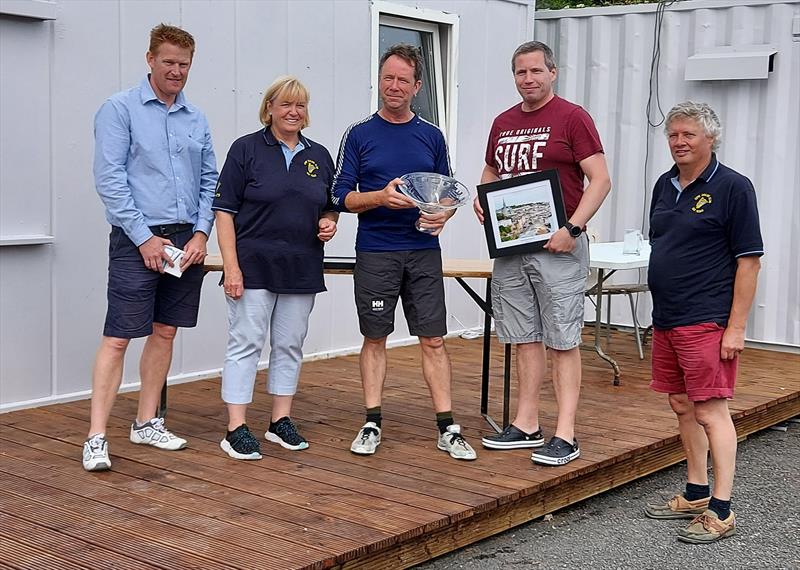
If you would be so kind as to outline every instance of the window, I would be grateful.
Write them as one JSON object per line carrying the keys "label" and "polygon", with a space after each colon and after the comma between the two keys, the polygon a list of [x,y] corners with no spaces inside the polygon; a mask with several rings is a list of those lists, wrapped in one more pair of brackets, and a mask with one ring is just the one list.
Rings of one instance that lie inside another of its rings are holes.
{"label": "window", "polygon": [[380,58],[389,47],[398,43],[407,43],[420,48],[425,64],[422,79],[422,86],[412,105],[412,110],[424,119],[440,127],[445,134],[451,154],[451,161],[455,160],[457,97],[456,65],[457,61],[458,16],[454,14],[375,1],[372,14],[373,31],[372,78],[372,111],[379,110],[380,104],[377,87]]}
{"label": "window", "polygon": [[[412,110],[428,121],[444,128],[443,120],[445,116],[443,84],[442,78],[440,42],[438,26],[427,22],[421,22],[391,17],[383,17],[380,22],[379,33],[379,60],[388,48],[398,43],[406,43],[420,48],[424,61],[424,67],[422,79],[422,87],[412,103]],[[380,100],[377,107],[380,108]]]}

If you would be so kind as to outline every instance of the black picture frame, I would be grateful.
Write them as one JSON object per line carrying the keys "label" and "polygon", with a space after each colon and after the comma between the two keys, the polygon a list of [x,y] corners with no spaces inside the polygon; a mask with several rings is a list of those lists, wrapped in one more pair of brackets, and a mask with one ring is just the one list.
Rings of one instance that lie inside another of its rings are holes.
{"label": "black picture frame", "polygon": [[565,224],[567,220],[558,172],[554,168],[538,172],[479,185],[477,189],[479,202],[484,213],[484,226],[490,258],[539,251],[556,231]]}

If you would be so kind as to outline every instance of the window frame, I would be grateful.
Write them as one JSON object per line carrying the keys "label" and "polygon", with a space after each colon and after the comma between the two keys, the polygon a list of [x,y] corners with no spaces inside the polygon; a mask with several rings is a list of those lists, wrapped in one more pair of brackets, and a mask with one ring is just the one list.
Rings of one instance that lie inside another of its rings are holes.
{"label": "window frame", "polygon": [[458,88],[457,72],[458,68],[459,15],[436,10],[401,5],[376,0],[372,3],[371,18],[371,113],[378,111],[378,102],[380,26],[385,25],[426,32],[433,32],[434,70],[434,96],[441,129],[445,136],[450,154],[451,168],[455,169],[455,161],[457,146]]}
{"label": "window frame", "polygon": [[[433,82],[432,89],[437,116],[440,123],[446,123],[446,106],[441,53],[441,42],[439,26],[430,22],[405,19],[387,15],[383,15],[379,21],[379,39],[380,37],[380,27],[385,26],[432,34],[432,42],[434,69],[432,70]],[[378,88],[373,90],[373,108],[377,110],[378,106]],[[376,87],[381,79],[376,76]],[[376,75],[379,70],[375,69]]]}

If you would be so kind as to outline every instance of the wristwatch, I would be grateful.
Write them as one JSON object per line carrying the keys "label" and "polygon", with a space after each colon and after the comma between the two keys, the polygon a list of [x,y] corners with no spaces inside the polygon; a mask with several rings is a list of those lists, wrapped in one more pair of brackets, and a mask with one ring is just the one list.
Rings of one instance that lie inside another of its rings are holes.
{"label": "wristwatch", "polygon": [[574,238],[578,238],[581,234],[583,230],[581,226],[577,226],[567,221],[563,227],[566,228],[570,235]]}

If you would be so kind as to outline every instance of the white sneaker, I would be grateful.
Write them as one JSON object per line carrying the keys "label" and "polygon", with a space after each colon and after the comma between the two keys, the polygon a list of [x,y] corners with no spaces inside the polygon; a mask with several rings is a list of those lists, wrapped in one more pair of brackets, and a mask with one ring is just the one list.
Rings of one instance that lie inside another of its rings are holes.
{"label": "white sneaker", "polygon": [[446,428],[446,432],[439,436],[437,447],[441,450],[446,451],[455,459],[468,460],[475,460],[477,455],[473,448],[468,444],[461,434],[461,427],[457,424],[452,424]]}
{"label": "white sneaker", "polygon": [[86,440],[83,446],[83,456],[82,460],[85,471],[101,471],[110,469],[111,463],[108,452],[108,444],[104,434],[100,433],[92,436]]}
{"label": "white sneaker", "polygon": [[358,434],[351,444],[351,452],[361,455],[370,455],[375,453],[377,447],[381,442],[381,429],[373,422],[367,422],[362,427]]}
{"label": "white sneaker", "polygon": [[187,444],[186,440],[176,436],[164,427],[164,418],[156,417],[141,425],[137,425],[136,420],[131,426],[129,439],[133,443],[150,445],[165,450],[179,450],[185,448]]}

